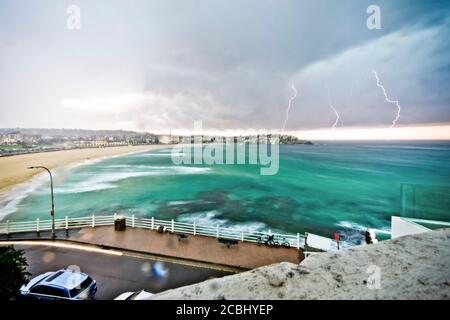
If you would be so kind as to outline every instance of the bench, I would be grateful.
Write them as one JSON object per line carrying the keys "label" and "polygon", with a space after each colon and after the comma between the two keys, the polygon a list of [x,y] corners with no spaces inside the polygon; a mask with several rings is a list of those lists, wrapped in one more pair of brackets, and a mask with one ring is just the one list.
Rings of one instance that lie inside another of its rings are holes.
{"label": "bench", "polygon": [[190,237],[188,235],[179,233],[177,235],[179,241],[182,240],[186,240]]}
{"label": "bench", "polygon": [[156,231],[159,233],[163,233],[161,234],[168,233],[172,233],[170,229],[168,227],[161,225],[157,226],[156,227]]}
{"label": "bench", "polygon": [[218,238],[218,242],[225,245],[229,248],[233,245],[237,245],[238,244],[238,240],[232,239],[222,238]]}

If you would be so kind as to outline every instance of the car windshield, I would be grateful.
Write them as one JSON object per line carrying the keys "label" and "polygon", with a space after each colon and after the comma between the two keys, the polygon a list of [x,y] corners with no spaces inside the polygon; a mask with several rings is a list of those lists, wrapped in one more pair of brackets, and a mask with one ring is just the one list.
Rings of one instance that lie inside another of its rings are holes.
{"label": "car windshield", "polygon": [[80,285],[70,290],[70,295],[72,298],[77,296],[82,292],[88,288],[91,284],[92,283],[92,279],[91,277],[87,277]]}

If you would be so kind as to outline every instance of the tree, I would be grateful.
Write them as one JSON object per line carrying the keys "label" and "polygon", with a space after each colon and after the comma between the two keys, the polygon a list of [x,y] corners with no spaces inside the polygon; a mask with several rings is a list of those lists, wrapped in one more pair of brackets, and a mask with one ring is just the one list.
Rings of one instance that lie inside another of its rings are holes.
{"label": "tree", "polygon": [[12,246],[2,246],[0,249],[0,300],[9,300],[17,297],[21,286],[29,281],[27,280],[31,274],[26,271],[28,264],[24,255],[24,250],[17,250]]}

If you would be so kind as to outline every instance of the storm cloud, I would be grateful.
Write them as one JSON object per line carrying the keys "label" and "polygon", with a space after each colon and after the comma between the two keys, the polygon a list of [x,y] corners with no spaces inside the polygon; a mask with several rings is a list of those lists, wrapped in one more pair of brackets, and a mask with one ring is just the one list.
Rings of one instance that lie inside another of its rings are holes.
{"label": "storm cloud", "polygon": [[[220,129],[247,128],[282,128],[288,102],[292,94],[291,83],[295,84],[298,95],[289,113],[288,130],[331,127],[336,116],[328,104],[328,89],[341,118],[341,127],[389,125],[396,113],[395,106],[386,102],[371,71],[377,71],[390,96],[400,101],[403,108],[398,124],[408,125],[450,121],[448,84],[449,72],[450,7],[447,1],[256,1],[102,1],[7,1],[0,2],[0,127],[46,127],[124,129],[158,131],[170,128],[189,129],[195,120],[203,120],[204,126]],[[372,3],[381,8],[381,30],[369,30],[366,26],[367,8]],[[81,30],[70,30],[66,28],[67,7],[73,4],[81,8]]]}

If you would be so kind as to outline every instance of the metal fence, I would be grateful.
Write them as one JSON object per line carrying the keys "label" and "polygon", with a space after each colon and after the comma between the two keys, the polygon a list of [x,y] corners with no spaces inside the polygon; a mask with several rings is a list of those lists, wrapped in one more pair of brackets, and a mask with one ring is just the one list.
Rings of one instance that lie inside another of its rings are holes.
{"label": "metal fence", "polygon": [[[146,218],[133,216],[119,216],[126,218],[126,223],[127,227],[155,230],[162,227],[168,232],[230,239],[240,241],[255,242],[268,236],[273,234],[275,240],[279,242],[289,243],[289,246],[299,249],[304,247],[305,243],[305,235],[299,233],[295,234],[286,234],[267,232],[263,232],[246,230],[242,230],[235,228],[229,228],[218,226],[204,225],[193,223],[188,223],[178,222],[174,220],[160,220],[153,218]],[[95,215],[84,217],[68,217],[55,219],[55,229],[59,230],[90,227],[107,226],[113,225],[118,216],[115,214],[99,216]],[[15,222],[7,221],[0,224],[0,234],[10,234],[24,232],[38,232],[51,230],[52,220],[40,220],[39,218],[33,221]]]}

